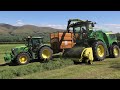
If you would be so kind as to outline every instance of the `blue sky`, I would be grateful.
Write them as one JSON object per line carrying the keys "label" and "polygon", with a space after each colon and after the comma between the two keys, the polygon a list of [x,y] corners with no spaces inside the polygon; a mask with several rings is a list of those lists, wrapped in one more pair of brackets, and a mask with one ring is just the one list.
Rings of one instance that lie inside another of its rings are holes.
{"label": "blue sky", "polygon": [[20,25],[31,24],[39,26],[47,26],[57,28],[66,28],[66,26],[68,19],[72,18],[76,18],[84,20],[88,20],[86,19],[93,21],[97,22],[97,23],[96,27],[99,28],[103,28],[107,30],[112,30],[114,32],[120,32],[120,11],[0,11],[0,23],[7,23],[13,25]]}

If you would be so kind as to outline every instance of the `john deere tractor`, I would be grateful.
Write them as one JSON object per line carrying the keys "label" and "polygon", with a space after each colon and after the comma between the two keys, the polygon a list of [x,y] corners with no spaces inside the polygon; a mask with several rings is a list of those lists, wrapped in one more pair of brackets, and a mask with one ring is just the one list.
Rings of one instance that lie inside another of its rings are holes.
{"label": "john deere tractor", "polygon": [[[86,60],[90,63],[92,63],[93,60],[99,60],[99,61],[103,60],[108,56],[114,58],[115,58],[119,57],[120,53],[119,49],[116,35],[114,33],[101,30],[95,30],[94,26],[96,23],[88,20],[84,21],[79,19],[69,19],[68,21],[67,30],[64,32],[59,32],[58,35],[58,39],[56,36],[57,34],[51,34],[51,46],[53,50],[54,51],[58,52],[63,50],[63,56],[69,58],[80,58],[73,61],[78,62],[83,62],[81,61]],[[58,47],[55,47],[56,46]]]}
{"label": "john deere tractor", "polygon": [[50,46],[43,44],[43,38],[41,37],[32,37],[28,36],[25,40],[25,46],[21,46],[17,47],[11,49],[11,53],[9,55],[7,52],[4,58],[5,62],[9,62],[10,64],[10,62],[20,65],[26,64],[30,62],[32,60],[37,59],[41,61],[47,61],[51,59],[52,57],[53,52]]}

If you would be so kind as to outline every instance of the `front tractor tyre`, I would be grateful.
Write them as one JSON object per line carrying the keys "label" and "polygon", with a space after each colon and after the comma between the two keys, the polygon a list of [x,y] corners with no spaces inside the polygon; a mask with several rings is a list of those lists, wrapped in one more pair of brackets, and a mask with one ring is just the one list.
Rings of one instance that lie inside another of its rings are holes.
{"label": "front tractor tyre", "polygon": [[94,59],[100,61],[104,60],[106,56],[106,51],[105,44],[101,41],[95,41],[97,42],[93,43],[93,47],[92,45]]}
{"label": "front tractor tyre", "polygon": [[52,59],[53,54],[53,50],[49,47],[47,46],[42,47],[39,51],[39,60],[44,61],[50,61],[48,60]]}
{"label": "front tractor tyre", "polygon": [[28,53],[21,53],[17,55],[17,57],[16,64],[20,65],[24,65],[29,63],[30,59],[30,57]]}
{"label": "front tractor tyre", "polygon": [[120,56],[120,51],[118,46],[116,45],[112,45],[110,48],[110,55],[112,58],[116,58]]}

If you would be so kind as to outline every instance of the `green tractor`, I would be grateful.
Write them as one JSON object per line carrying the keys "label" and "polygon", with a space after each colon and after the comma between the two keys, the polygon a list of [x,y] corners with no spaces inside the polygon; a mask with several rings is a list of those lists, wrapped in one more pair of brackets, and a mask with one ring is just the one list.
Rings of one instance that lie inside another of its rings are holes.
{"label": "green tractor", "polygon": [[[80,58],[79,61],[79,62],[84,58],[84,54],[89,53],[91,53],[86,57],[89,58],[90,56],[93,57],[92,59],[100,61],[105,59],[106,57],[110,57],[115,58],[119,57],[120,53],[120,52],[117,39],[116,35],[114,33],[101,30],[97,30],[94,28],[95,22],[89,21],[88,20],[84,21],[79,19],[71,19],[68,21],[67,32],[67,33],[71,33],[71,31],[74,35],[73,42],[76,44],[72,47],[74,48],[66,49],[64,51],[63,56],[70,57],[75,57],[75,56]],[[90,52],[90,48],[92,49]],[[85,51],[86,48],[86,52],[82,52]],[[76,48],[78,49],[75,49]]]}
{"label": "green tractor", "polygon": [[43,44],[43,38],[41,37],[32,37],[28,36],[25,40],[25,46],[21,46],[17,47],[11,49],[11,53],[9,54],[6,53],[5,57],[4,58],[5,62],[10,63],[14,63],[18,65],[22,65],[27,64],[32,60],[37,59],[41,61],[47,61],[51,59],[53,54],[53,51],[49,45],[47,45]]}

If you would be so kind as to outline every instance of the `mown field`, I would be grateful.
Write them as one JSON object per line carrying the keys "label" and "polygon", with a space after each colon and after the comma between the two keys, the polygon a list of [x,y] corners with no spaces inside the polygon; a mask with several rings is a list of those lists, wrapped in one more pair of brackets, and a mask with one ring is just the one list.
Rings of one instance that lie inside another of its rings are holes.
{"label": "mown field", "polygon": [[58,58],[54,58],[53,61],[52,61],[46,63],[42,63],[38,62],[38,61],[27,64],[28,65],[14,66],[4,65],[4,63],[5,63],[3,59],[5,51],[10,52],[11,48],[16,46],[20,46],[24,44],[1,44],[0,47],[0,79],[120,79],[120,58],[108,58],[103,61],[96,61],[91,65],[86,64],[84,63],[75,65],[71,59]]}

